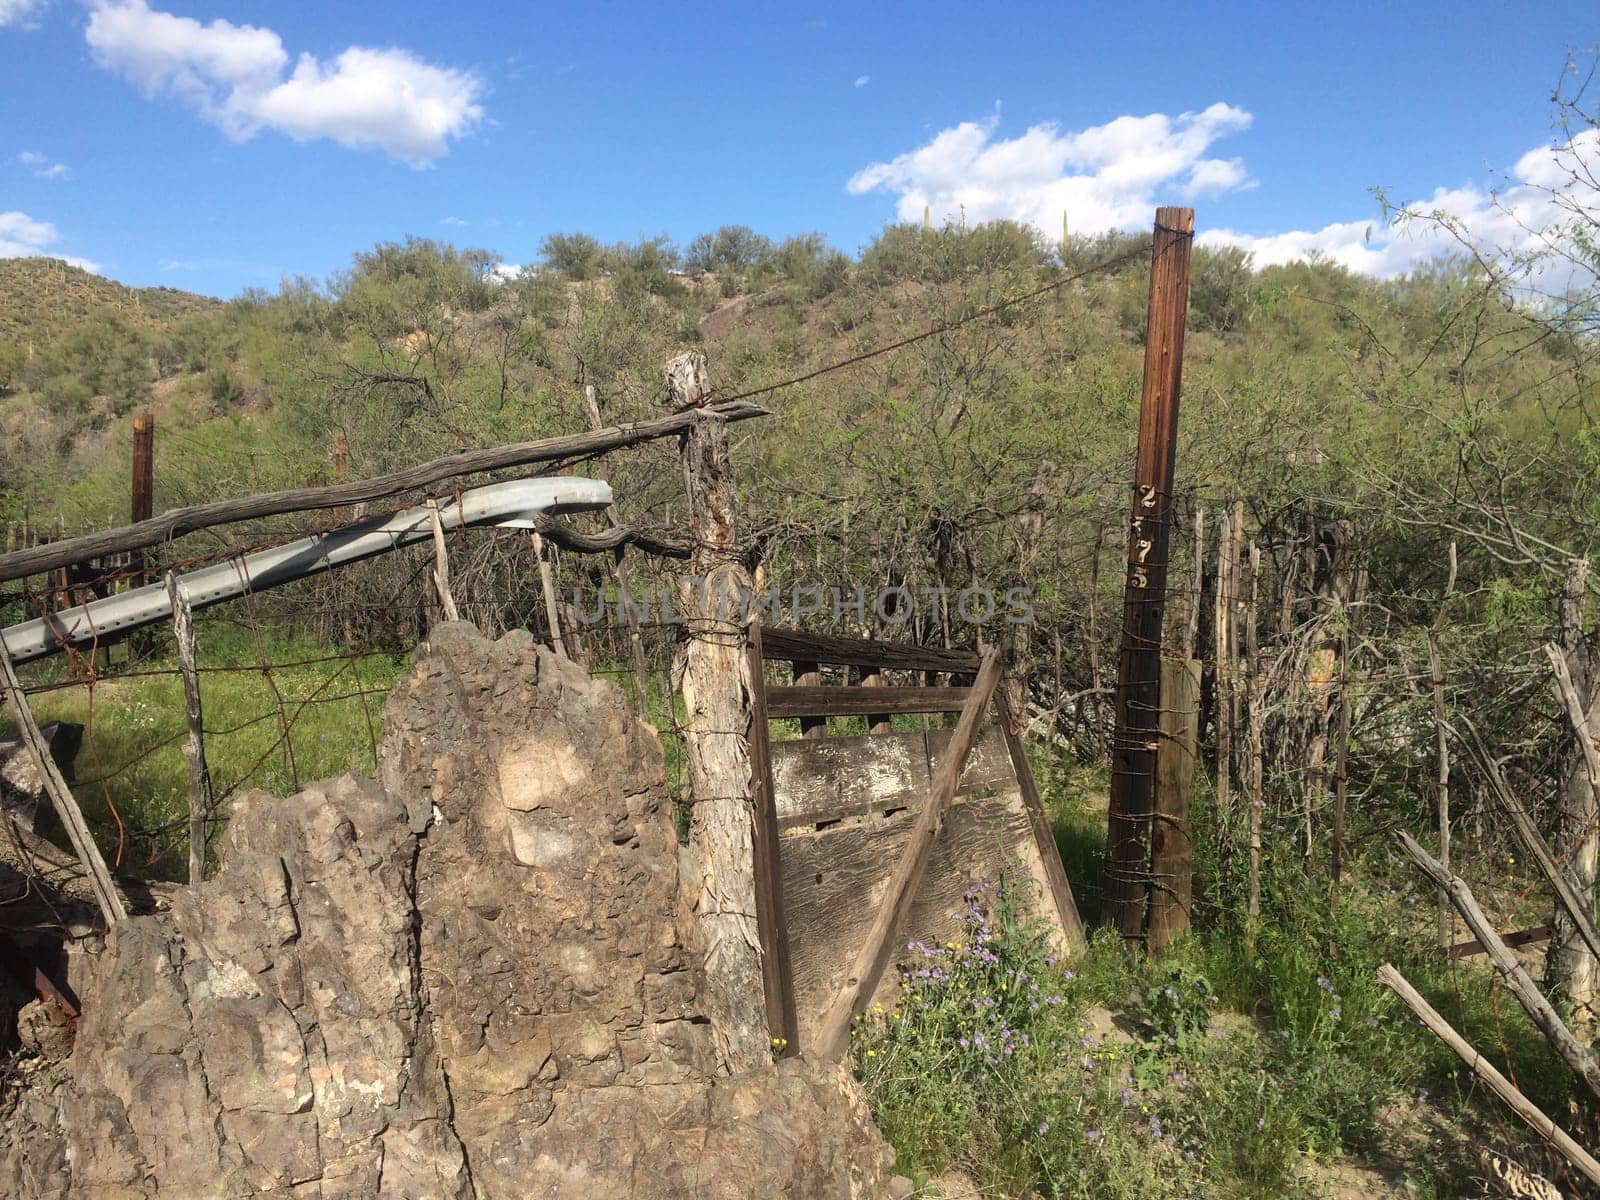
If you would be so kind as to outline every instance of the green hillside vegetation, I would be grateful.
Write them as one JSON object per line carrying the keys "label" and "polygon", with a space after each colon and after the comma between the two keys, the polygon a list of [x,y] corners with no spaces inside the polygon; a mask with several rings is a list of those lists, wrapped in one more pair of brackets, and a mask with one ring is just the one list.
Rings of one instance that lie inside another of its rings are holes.
{"label": "green hillside vegetation", "polygon": [[[1436,627],[1451,721],[1479,732],[1553,833],[1561,822],[1550,801],[1574,759],[1540,646],[1557,633],[1562,578],[1600,539],[1594,342],[1583,297],[1558,309],[1530,304],[1489,258],[1444,260],[1385,281],[1319,261],[1258,269],[1239,251],[1196,248],[1183,388],[1169,632],[1182,636],[1197,511],[1211,529],[1237,496],[1266,565],[1260,577],[1269,694],[1260,918],[1247,918],[1241,799],[1219,807],[1208,778],[1200,797],[1198,934],[1153,964],[1102,937],[1082,963],[1049,963],[1028,930],[1004,922],[988,933],[996,963],[952,947],[948,987],[921,989],[900,1020],[866,1021],[854,1062],[905,1168],[959,1196],[958,1170],[986,1196],[1260,1196],[1321,1195],[1353,1154],[1418,1196],[1476,1196],[1471,1145],[1483,1141],[1556,1169],[1399,1010],[1372,970],[1394,958],[1476,1042],[1508,1060],[1531,1095],[1575,1131],[1595,1129],[1596,1112],[1503,995],[1494,1003],[1484,967],[1433,958],[1433,895],[1392,852],[1395,828],[1428,834],[1434,801],[1428,630]],[[773,413],[733,431],[742,536],[779,586],[1030,589],[1034,622],[1004,629],[1035,712],[1039,767],[1080,904],[1094,914],[1104,830],[1105,763],[1149,275],[1145,237],[1116,235],[1052,245],[1021,225],[890,226],[853,257],[810,233],[781,240],[726,226],[678,247],[662,236],[613,246],[577,232],[550,237],[538,264],[510,273],[493,253],[414,238],[358,252],[340,273],[218,303],[162,292],[118,310],[117,287],[30,262],[0,264],[0,286],[25,312],[0,332],[10,394],[0,400],[0,514],[80,527],[126,520],[129,415],[156,413],[156,509],[330,478],[336,436],[347,440],[351,477],[369,476],[453,450],[586,429],[585,385],[610,423],[659,414],[662,363],[682,348],[704,349],[720,396],[761,388],[935,328],[938,335],[758,398]],[[412,645],[427,617],[420,556],[262,598],[238,624],[277,626],[296,658]],[[1329,886],[1330,779],[1312,772],[1306,685],[1274,684],[1347,635],[1355,674],[1345,879]],[[1457,760],[1458,863],[1511,920],[1534,923],[1515,897],[1536,885],[1473,772]],[[463,550],[456,600],[487,629],[543,624],[524,539],[486,535]],[[181,759],[172,747],[167,766],[116,797],[136,847],[169,874],[182,862]],[[682,477],[673,446],[619,454],[606,464],[626,520],[681,525]],[[320,771],[347,748],[365,766],[369,710],[348,699],[301,730],[300,757]],[[175,737],[181,720],[166,687],[159,733],[127,733],[139,683],[114,682],[101,717],[122,752]],[[282,786],[288,774],[262,730],[229,749],[228,776]],[[1057,990],[1048,1011],[988,1004],[1019,970]],[[1014,1067],[967,1051],[996,1021],[1032,1039]],[[901,636],[966,641],[973,630],[921,609]],[[256,663],[260,642],[221,634],[212,651]],[[305,516],[231,534],[241,544],[312,524]],[[210,534],[162,550],[171,560],[225,548]],[[223,700],[231,714],[265,698],[240,683]],[[1067,278],[1059,289],[974,319],[1002,301]],[[1361,585],[1332,600],[1332,564]],[[44,705],[53,717],[81,712],[64,691]],[[562,586],[598,578],[567,557]],[[392,680],[398,661],[382,657],[366,678]],[[102,796],[79,789],[108,833]]]}

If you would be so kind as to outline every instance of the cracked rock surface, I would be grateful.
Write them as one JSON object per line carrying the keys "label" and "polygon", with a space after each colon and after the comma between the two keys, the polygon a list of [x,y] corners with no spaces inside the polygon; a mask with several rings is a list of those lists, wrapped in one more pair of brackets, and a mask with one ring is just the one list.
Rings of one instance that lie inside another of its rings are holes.
{"label": "cracked rock surface", "polygon": [[463,623],[438,626],[385,707],[380,784],[347,775],[282,799],[254,792],[236,801],[213,880],[175,892],[170,912],[120,923],[99,955],[71,1056],[34,1073],[8,1105],[0,1147],[0,1195],[23,1198],[240,1197],[324,1198],[873,1197],[892,1195],[891,1158],[854,1083],[842,1069],[798,1059],[734,1076],[720,1074],[701,1000],[703,947],[679,885],[677,852],[659,742],[632,714],[622,693],[517,633],[492,643]]}

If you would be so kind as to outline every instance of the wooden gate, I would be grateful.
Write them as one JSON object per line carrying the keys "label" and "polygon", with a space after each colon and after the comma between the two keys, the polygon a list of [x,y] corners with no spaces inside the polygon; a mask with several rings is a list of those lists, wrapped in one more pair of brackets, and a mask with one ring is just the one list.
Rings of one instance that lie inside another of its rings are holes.
{"label": "wooden gate", "polygon": [[[935,945],[958,937],[967,888],[1005,878],[1025,887],[1024,907],[1056,930],[1064,952],[1079,949],[1085,940],[1075,903],[1020,739],[1013,729],[997,662],[974,653],[820,635],[785,628],[751,629],[754,722],[750,742],[756,789],[756,873],[769,1023],[788,1048],[837,1056],[847,1047],[850,1019],[876,1000],[890,1007],[898,991],[893,968],[911,938]],[[894,729],[894,715],[961,712],[956,728]],[[830,737],[828,718],[865,718],[870,733]],[[763,668],[766,662],[789,662],[794,683],[768,686]],[[800,737],[772,740],[769,721],[799,718]],[[824,684],[823,668],[850,672],[847,683]],[[917,682],[886,685],[886,671]]]}

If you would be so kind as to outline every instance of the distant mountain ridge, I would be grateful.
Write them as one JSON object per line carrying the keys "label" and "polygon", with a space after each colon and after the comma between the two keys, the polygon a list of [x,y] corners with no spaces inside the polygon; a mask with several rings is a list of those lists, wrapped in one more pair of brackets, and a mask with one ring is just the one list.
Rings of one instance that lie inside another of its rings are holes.
{"label": "distant mountain ridge", "polygon": [[82,321],[116,315],[129,325],[154,331],[167,329],[173,322],[189,314],[221,306],[223,301],[167,287],[134,288],[49,257],[0,259],[0,340],[31,343],[36,351]]}

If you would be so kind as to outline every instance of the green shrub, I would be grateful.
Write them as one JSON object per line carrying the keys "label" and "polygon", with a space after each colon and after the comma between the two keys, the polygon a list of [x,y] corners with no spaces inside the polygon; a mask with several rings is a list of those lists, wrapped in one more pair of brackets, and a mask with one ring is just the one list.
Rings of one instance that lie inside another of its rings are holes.
{"label": "green shrub", "polygon": [[856,1026],[852,1062],[868,1093],[880,1127],[897,1152],[899,1171],[927,1176],[954,1165],[1007,1195],[1036,1194],[1051,1197],[1176,1197],[1200,1194],[1193,1156],[1180,1148],[1153,1105],[1131,1083],[1126,1049],[1100,1043],[1083,1017],[1089,989],[1055,957],[1043,929],[1021,918],[1017,889],[1003,881],[998,887],[969,889],[960,938],[937,946],[911,942],[912,965],[902,972],[900,1001],[892,1014],[876,1008]]}

